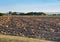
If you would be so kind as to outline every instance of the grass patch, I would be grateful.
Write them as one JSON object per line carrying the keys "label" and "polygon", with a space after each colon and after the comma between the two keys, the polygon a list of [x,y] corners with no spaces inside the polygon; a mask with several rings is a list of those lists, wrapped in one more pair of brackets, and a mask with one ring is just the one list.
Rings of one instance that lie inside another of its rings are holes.
{"label": "grass patch", "polygon": [[43,40],[37,39],[29,38],[17,36],[13,36],[5,35],[0,35],[0,42],[52,42],[50,41]]}

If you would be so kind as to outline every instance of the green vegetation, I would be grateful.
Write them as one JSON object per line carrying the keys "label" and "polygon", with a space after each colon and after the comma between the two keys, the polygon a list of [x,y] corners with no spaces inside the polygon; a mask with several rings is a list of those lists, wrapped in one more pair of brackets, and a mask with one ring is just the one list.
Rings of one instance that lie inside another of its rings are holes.
{"label": "green vegetation", "polygon": [[0,13],[0,16],[4,16],[5,14],[4,13]]}
{"label": "green vegetation", "polygon": [[3,13],[0,13],[0,16],[7,15],[13,15],[25,16],[60,16],[60,14],[47,14],[43,12],[33,12],[23,13],[13,12],[9,11],[8,14],[6,13],[7,14]]}
{"label": "green vegetation", "polygon": [[4,35],[0,35],[0,42],[52,42],[50,41],[42,40],[30,38],[23,37],[17,36],[12,36]]}
{"label": "green vegetation", "polygon": [[33,15],[33,16],[35,15],[39,16],[37,15],[47,15],[45,13],[41,12],[30,12],[28,13],[21,13],[18,15]]}

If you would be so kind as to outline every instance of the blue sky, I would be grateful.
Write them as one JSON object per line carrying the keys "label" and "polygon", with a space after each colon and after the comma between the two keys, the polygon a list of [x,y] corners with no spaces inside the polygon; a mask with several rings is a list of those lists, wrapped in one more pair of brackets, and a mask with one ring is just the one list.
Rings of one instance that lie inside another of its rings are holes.
{"label": "blue sky", "polygon": [[60,12],[60,0],[0,0],[0,12],[6,12],[11,11],[15,12],[13,11],[20,12],[33,12],[31,11],[36,12]]}

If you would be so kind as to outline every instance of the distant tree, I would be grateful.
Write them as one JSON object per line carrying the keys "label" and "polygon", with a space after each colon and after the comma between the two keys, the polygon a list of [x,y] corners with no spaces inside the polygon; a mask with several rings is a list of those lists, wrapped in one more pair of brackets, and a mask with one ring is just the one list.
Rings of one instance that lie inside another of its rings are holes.
{"label": "distant tree", "polygon": [[40,12],[37,14],[42,15],[46,15],[46,13]]}
{"label": "distant tree", "polygon": [[25,13],[19,13],[19,15],[25,15]]}
{"label": "distant tree", "polygon": [[28,12],[30,13],[26,13],[26,15],[34,15],[34,13],[32,12]]}
{"label": "distant tree", "polygon": [[60,14],[56,14],[59,16],[60,16]]}
{"label": "distant tree", "polygon": [[9,10],[9,14],[12,14],[11,10],[10,12]]}
{"label": "distant tree", "polygon": [[17,12],[13,12],[12,15],[17,15]]}
{"label": "distant tree", "polygon": [[0,13],[0,16],[6,15],[4,13]]}
{"label": "distant tree", "polygon": [[13,12],[9,11],[8,15],[12,15],[12,13]]}
{"label": "distant tree", "polygon": [[52,16],[56,16],[56,14],[52,14]]}

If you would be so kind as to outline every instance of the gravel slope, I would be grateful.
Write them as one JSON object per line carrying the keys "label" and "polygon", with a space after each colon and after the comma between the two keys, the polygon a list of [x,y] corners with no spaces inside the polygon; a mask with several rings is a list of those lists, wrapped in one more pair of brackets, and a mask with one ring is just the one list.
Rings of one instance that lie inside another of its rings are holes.
{"label": "gravel slope", "polygon": [[60,40],[60,17],[21,17],[15,16],[11,17],[13,16],[9,17],[7,16],[5,17],[0,17],[0,34],[12,35],[19,36],[23,36],[28,37],[32,38],[30,37],[35,38],[41,39],[52,40],[58,40],[56,41]]}

